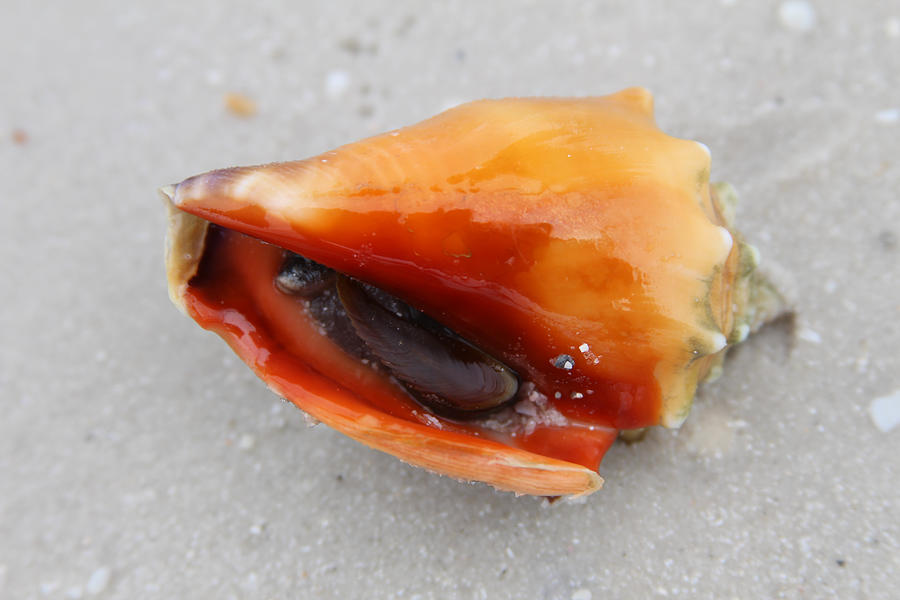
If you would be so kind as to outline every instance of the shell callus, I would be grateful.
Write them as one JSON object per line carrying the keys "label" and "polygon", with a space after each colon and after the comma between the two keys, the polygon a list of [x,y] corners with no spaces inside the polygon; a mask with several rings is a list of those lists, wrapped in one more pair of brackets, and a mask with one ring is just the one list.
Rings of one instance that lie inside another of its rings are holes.
{"label": "shell callus", "polygon": [[598,463],[619,430],[682,422],[699,381],[715,367],[736,330],[756,326],[766,311],[751,309],[754,270],[742,268],[750,251],[733,228],[721,189],[708,185],[709,155],[702,145],[664,135],[653,123],[648,92],[628,89],[612,96],[586,99],[514,99],[466,104],[422,123],[356,143],[305,161],[217,171],[194,177],[163,191],[171,210],[168,261],[170,292],[175,302],[202,325],[217,332],[276,391],[318,419],[363,442],[418,465],[462,479],[485,481],[501,489],[540,495],[584,494],[599,489]]}

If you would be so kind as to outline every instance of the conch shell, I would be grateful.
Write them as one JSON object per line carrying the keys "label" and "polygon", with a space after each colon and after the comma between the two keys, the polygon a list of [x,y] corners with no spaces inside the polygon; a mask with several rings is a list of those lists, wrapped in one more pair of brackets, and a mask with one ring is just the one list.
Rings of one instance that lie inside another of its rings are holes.
{"label": "conch shell", "polygon": [[218,333],[270,388],[322,422],[370,446],[436,472],[528,495],[585,495],[600,488],[599,461],[619,432],[660,424],[676,428],[687,416],[698,382],[717,372],[725,352],[774,312],[778,295],[756,273],[757,255],[732,226],[734,195],[727,185],[709,185],[710,153],[704,145],[667,136],[654,125],[651,95],[644,89],[629,89],[610,96],[580,99],[515,99],[479,101],[459,106],[421,123],[352,144],[304,161],[213,171],[162,189],[170,214],[166,262],[171,300],[203,327]]}

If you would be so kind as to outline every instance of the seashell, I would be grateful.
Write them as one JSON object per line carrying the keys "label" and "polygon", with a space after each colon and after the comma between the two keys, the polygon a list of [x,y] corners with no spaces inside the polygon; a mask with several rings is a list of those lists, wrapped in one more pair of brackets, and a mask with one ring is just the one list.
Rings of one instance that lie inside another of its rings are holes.
{"label": "seashell", "polygon": [[370,446],[432,471],[522,494],[583,496],[600,488],[599,462],[618,434],[655,425],[678,427],[687,415],[698,383],[718,372],[725,352],[776,312],[780,297],[756,271],[757,254],[733,227],[734,192],[726,184],[709,185],[710,154],[704,145],[667,136],[654,125],[651,95],[641,88],[597,98],[485,100],[459,106],[418,124],[354,143],[303,161],[211,171],[162,190],[170,212],[166,263],[172,301],[203,327],[219,334],[271,389],[317,419]]}

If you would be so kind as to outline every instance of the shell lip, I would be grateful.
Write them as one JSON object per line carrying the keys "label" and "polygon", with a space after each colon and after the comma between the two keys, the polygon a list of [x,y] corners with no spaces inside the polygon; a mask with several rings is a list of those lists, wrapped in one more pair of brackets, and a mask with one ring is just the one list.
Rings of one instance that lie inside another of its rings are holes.
{"label": "shell lip", "polygon": [[269,387],[315,418],[346,435],[370,447],[390,454],[409,464],[463,481],[481,481],[499,490],[513,492],[519,495],[580,497],[588,495],[602,488],[604,480],[597,472],[580,465],[482,439],[474,439],[456,433],[433,429],[427,426],[383,414],[374,415],[360,410],[356,402],[349,401],[338,410],[329,410],[327,404],[336,399],[318,397],[310,391],[291,389],[273,382]]}
{"label": "shell lip", "polygon": [[175,200],[177,187],[172,184],[159,189],[159,193],[167,209],[167,226],[165,252],[165,260],[169,298],[183,313],[188,314],[185,298],[190,280],[197,272],[202,257],[210,222],[181,210],[176,205]]}
{"label": "shell lip", "polygon": [[[436,473],[467,481],[481,481],[501,490],[521,495],[578,497],[593,493],[602,487],[603,480],[597,472],[582,465],[492,441],[434,429],[428,426],[378,412],[354,399],[326,396],[267,372],[254,358],[254,351],[231,338],[235,333],[213,328],[252,369],[277,393],[320,421],[370,447],[391,454],[405,462]],[[168,211],[166,254],[165,258],[170,300],[184,313],[197,320],[202,310],[192,296],[190,282],[197,273],[204,254],[210,222],[180,209],[175,202],[176,186],[166,186],[158,190]]]}

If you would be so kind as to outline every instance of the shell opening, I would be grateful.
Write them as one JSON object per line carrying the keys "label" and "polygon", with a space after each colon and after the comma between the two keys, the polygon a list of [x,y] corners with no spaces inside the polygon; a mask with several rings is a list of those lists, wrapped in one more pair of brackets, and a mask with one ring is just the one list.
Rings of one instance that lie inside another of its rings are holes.
{"label": "shell opening", "polygon": [[288,252],[275,279],[275,287],[283,293],[304,298],[308,301],[307,309],[332,341],[373,368],[386,370],[422,405],[431,411],[450,418],[465,419],[482,416],[504,407],[516,399],[520,384],[516,372],[435,320],[395,297],[374,286],[359,282],[295,253]]}

